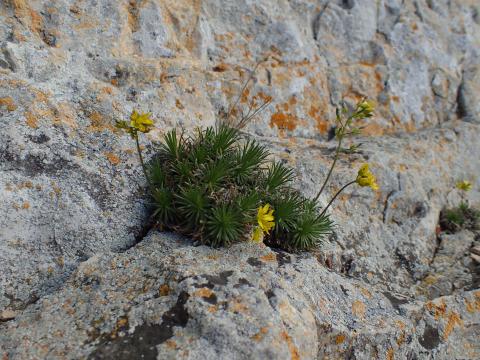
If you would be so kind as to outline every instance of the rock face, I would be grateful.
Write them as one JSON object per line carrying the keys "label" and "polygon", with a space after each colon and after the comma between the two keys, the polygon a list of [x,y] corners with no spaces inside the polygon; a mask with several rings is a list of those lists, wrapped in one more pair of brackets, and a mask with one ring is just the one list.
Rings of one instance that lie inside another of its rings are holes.
{"label": "rock face", "polygon": [[401,358],[414,358],[421,353],[444,359],[475,357],[478,353],[478,340],[480,291],[469,291],[456,296],[443,297],[425,303],[387,291],[382,293],[357,280],[347,278],[324,267],[313,254],[292,255],[251,244],[238,244],[226,250],[216,250],[202,246],[194,248],[190,242],[168,235],[152,233],[136,247],[122,254],[107,253],[94,256],[80,265],[60,291],[44,297],[24,311],[15,321],[7,325],[3,342],[6,352],[17,358],[24,358],[155,359],[246,359]]}
{"label": "rock face", "polygon": [[[0,3],[0,275],[0,354],[2,359],[85,358],[215,358],[368,359],[479,358],[480,315],[479,266],[469,249],[480,241],[479,235],[468,231],[453,235],[437,233],[439,211],[445,206],[455,206],[461,199],[453,183],[464,178],[475,180],[469,203],[479,204],[480,132],[479,86],[480,6],[476,0],[434,1],[359,0],[317,1],[119,0],[49,1],[6,0]],[[263,59],[241,104],[273,97],[273,102],[245,131],[269,145],[274,155],[296,168],[299,189],[312,196],[320,186],[330,163],[334,142],[328,140],[334,126],[334,108],[343,99],[349,104],[367,95],[378,103],[377,115],[365,122],[360,154],[342,157],[328,194],[354,175],[361,163],[369,161],[382,187],[376,195],[362,188],[345,193],[331,214],[338,226],[329,243],[311,254],[288,254],[246,243],[220,250],[192,246],[189,240],[158,232],[149,225],[145,184],[132,142],[114,128],[115,119],[124,119],[134,107],[154,114],[157,129],[141,140],[148,157],[152,143],[173,126],[191,128],[211,125],[226,111],[257,61]]]}

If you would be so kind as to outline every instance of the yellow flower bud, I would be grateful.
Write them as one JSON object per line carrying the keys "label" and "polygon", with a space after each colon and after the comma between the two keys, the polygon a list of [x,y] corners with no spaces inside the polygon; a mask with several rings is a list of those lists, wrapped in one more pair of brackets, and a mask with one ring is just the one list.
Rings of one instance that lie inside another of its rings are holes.
{"label": "yellow flower bud", "polygon": [[379,188],[374,175],[370,172],[368,164],[365,164],[359,169],[356,181],[357,184],[363,187],[367,186],[373,189],[374,190],[378,190]]}
{"label": "yellow flower bud", "polygon": [[468,180],[465,180],[457,182],[456,187],[457,188],[460,190],[467,192],[471,190],[472,189],[472,185],[471,182],[467,181]]}
{"label": "yellow flower bud", "polygon": [[375,105],[373,101],[365,99],[363,100],[357,104],[357,108],[355,117],[360,118],[365,118],[372,117],[375,109]]}

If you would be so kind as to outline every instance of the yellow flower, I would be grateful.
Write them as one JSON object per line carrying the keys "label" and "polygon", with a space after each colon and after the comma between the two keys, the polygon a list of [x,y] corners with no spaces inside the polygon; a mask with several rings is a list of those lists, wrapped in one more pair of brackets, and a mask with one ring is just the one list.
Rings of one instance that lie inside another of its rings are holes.
{"label": "yellow flower", "polygon": [[357,104],[357,108],[356,117],[363,117],[367,118],[373,116],[373,113],[375,109],[375,105],[373,101],[365,99],[363,100]]}
{"label": "yellow flower", "polygon": [[378,190],[378,185],[377,185],[375,176],[370,172],[368,164],[364,164],[360,169],[357,176],[356,181],[357,184],[363,187],[368,186],[370,187],[374,190]]}
{"label": "yellow flower", "polygon": [[258,224],[262,231],[268,234],[270,230],[274,227],[275,223],[274,222],[274,218],[273,214],[274,210],[270,208],[270,204],[267,204],[262,207],[258,207],[257,220]]}
{"label": "yellow flower", "polygon": [[456,187],[461,190],[466,192],[471,190],[472,189],[472,185],[471,182],[467,181],[468,180],[465,180],[457,182]]}
{"label": "yellow flower", "polygon": [[254,230],[252,236],[252,241],[256,243],[261,243],[263,240],[263,231],[258,225]]}
{"label": "yellow flower", "polygon": [[151,129],[154,123],[152,119],[150,119],[151,114],[149,113],[139,113],[135,110],[134,109],[130,117],[130,126],[138,131],[145,133],[148,133]]}

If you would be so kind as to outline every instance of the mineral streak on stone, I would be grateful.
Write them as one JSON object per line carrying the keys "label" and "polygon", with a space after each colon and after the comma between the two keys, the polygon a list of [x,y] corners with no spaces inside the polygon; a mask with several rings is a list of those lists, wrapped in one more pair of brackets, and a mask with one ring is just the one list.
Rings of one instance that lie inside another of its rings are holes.
{"label": "mineral streak on stone", "polygon": [[[480,246],[480,236],[467,230],[453,235],[436,233],[440,209],[457,205],[461,199],[453,184],[466,177],[473,180],[469,203],[479,205],[480,131],[480,8],[478,1],[348,0],[247,1],[243,0],[57,0],[7,0],[0,2],[0,359],[150,358],[170,359],[256,359],[391,358],[480,359],[480,271],[473,250]],[[359,124],[365,126],[359,154],[341,157],[331,185],[319,201],[323,202],[367,161],[379,179],[380,191],[352,188],[340,198],[331,215],[339,227],[326,245],[310,254],[288,254],[246,243],[222,250],[191,246],[191,241],[151,229],[145,183],[131,139],[115,130],[115,120],[126,118],[133,108],[154,113],[156,129],[140,140],[147,159],[152,155],[151,143],[175,125],[191,132],[195,127],[212,125],[227,110],[257,61],[265,58],[239,103],[246,110],[250,98],[258,104],[271,98],[274,102],[244,130],[269,146],[276,158],[292,165],[298,176],[296,186],[308,196],[316,194],[326,174],[334,146],[335,107],[344,99],[349,105],[366,96],[377,102],[376,116]]]}

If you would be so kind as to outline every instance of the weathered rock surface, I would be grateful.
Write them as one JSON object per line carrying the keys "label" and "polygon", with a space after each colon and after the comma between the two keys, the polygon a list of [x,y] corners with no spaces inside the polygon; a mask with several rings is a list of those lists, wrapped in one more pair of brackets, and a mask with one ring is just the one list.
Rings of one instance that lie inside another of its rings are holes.
{"label": "weathered rock surface", "polygon": [[108,253],[97,255],[82,263],[60,291],[42,298],[5,327],[1,338],[4,348],[13,358],[166,359],[222,359],[229,358],[248,359],[383,358],[418,358],[422,353],[439,359],[474,358],[479,355],[478,336],[480,328],[480,291],[465,292],[460,295],[443,297],[424,303],[386,291],[382,293],[359,281],[347,278],[325,268],[313,254],[292,255],[251,244],[239,244],[228,249],[217,250],[202,246],[196,247],[181,238],[153,233],[139,245],[123,254]]}
{"label": "weathered rock surface", "polygon": [[[480,239],[472,232],[448,235],[436,232],[441,207],[457,205],[461,196],[453,187],[456,180],[470,178],[475,184],[468,201],[479,204],[480,134],[479,86],[480,6],[476,0],[433,1],[359,0],[318,1],[118,0],[7,0],[0,3],[0,359],[59,358],[177,358],[358,358],[479,359],[480,318],[479,265],[470,251]],[[246,131],[269,145],[276,156],[294,166],[299,177],[296,187],[313,196],[326,174],[334,145],[328,138],[334,126],[334,107],[343,99],[350,103],[368,95],[378,103],[377,116],[366,121],[360,154],[342,157],[329,194],[354,175],[361,162],[370,162],[382,188],[376,195],[365,189],[353,189],[342,196],[332,214],[339,227],[329,243],[315,253],[291,255],[242,243],[224,251],[192,246],[186,239],[149,231],[144,182],[132,142],[114,129],[115,120],[124,118],[134,107],[154,113],[158,128],[142,140],[148,157],[151,143],[173,126],[193,127],[211,125],[226,110],[256,62],[264,57],[248,93],[258,101],[271,96],[274,102]]]}

